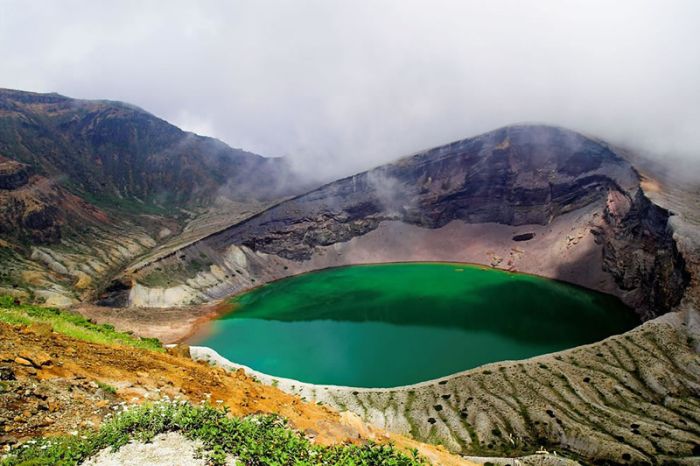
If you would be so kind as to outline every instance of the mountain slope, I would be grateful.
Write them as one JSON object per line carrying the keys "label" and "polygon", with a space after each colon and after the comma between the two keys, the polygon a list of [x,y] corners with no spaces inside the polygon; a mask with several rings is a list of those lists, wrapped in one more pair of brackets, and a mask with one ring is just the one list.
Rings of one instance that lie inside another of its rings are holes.
{"label": "mountain slope", "polygon": [[638,173],[606,143],[565,129],[544,126],[524,125],[503,128],[477,137],[454,142],[330,184],[284,202],[156,261],[139,263],[121,280],[131,287],[129,302],[141,305],[168,305],[219,298],[286,275],[330,266],[366,262],[413,260],[444,260],[474,262],[563,279],[620,296],[646,318],[669,310],[679,303],[688,278],[668,225],[669,213],[651,203],[641,191]]}
{"label": "mountain slope", "polygon": [[249,198],[271,198],[284,192],[285,186],[275,186],[276,177],[287,172],[282,159],[269,159],[238,149],[232,149],[220,141],[186,132],[134,106],[118,102],[77,100],[54,94],[38,94],[9,90],[0,90],[0,154],[35,167],[44,176],[61,178],[60,182],[77,193],[91,196],[95,200],[108,204],[130,200],[158,206],[185,205],[212,201],[218,195]]}
{"label": "mountain slope", "polygon": [[26,297],[34,296],[51,300],[52,304],[66,304],[88,298],[132,259],[151,250],[166,240],[173,240],[192,222],[189,235],[197,238],[197,219],[203,214],[217,219],[208,223],[225,224],[227,220],[287,194],[298,192],[300,186],[282,159],[271,159],[230,147],[220,141],[186,132],[134,106],[118,102],[77,100],[59,95],[0,89],[0,259],[5,267],[0,277],[0,289]]}

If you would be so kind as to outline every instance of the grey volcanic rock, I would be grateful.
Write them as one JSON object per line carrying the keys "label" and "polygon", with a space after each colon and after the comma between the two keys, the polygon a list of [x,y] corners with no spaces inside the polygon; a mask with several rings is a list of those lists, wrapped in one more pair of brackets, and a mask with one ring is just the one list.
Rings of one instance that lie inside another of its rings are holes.
{"label": "grey volcanic rock", "polygon": [[382,220],[398,220],[430,228],[440,227],[454,220],[476,223],[496,222],[510,225],[547,224],[557,215],[582,207],[606,195],[609,189],[622,190],[634,186],[636,177],[631,167],[605,146],[570,131],[540,126],[519,126],[501,129],[482,136],[449,144],[352,177],[340,180],[267,210],[259,216],[210,238],[215,248],[232,243],[246,245],[252,249],[296,260],[308,259],[316,246],[337,243],[373,230]]}
{"label": "grey volcanic rock", "polygon": [[612,196],[605,210],[605,217],[607,224],[603,233],[598,232],[603,243],[603,259],[604,269],[612,275],[621,289],[634,292],[628,296],[628,304],[632,305],[644,318],[651,318],[660,313],[667,312],[679,304],[683,297],[685,289],[690,280],[690,275],[686,268],[684,259],[677,249],[671,228],[668,224],[669,212],[652,203],[639,188],[633,197]]}
{"label": "grey volcanic rock", "polygon": [[[328,184],[316,190],[280,203],[244,221],[206,237],[152,263],[143,263],[131,270],[131,279],[152,286],[154,275],[180,276],[179,283],[168,283],[169,289],[158,290],[158,296],[169,296],[168,305],[219,298],[277,278],[320,266],[341,265],[338,261],[316,261],[327,249],[367,235],[385,222],[397,222],[433,230],[457,221],[469,224],[489,224],[546,226],[565,215],[588,214],[593,206],[602,206],[597,212],[598,220],[590,227],[596,235],[602,269],[617,285],[617,291],[581,279],[579,283],[617,294],[645,319],[666,312],[679,303],[688,280],[683,259],[676,249],[668,223],[669,212],[652,204],[641,191],[639,177],[632,166],[605,143],[565,129],[544,126],[522,125],[504,128],[406,157],[394,163]],[[228,255],[233,247],[246,257],[245,264],[233,263]],[[494,266],[506,265],[500,256],[476,261]],[[202,260],[212,267],[210,272],[197,273],[192,263],[201,264]],[[151,293],[139,284],[138,293]],[[143,305],[152,305],[159,300],[148,299]],[[574,245],[582,238],[569,238]],[[554,278],[561,278],[557,273],[547,273]],[[400,243],[401,237],[389,239]],[[439,252],[440,243],[432,247]]]}
{"label": "grey volcanic rock", "polygon": [[637,180],[633,169],[606,146],[571,131],[543,126],[515,126],[501,129],[478,137],[455,142],[358,175],[340,180],[276,206],[245,222],[209,238],[215,249],[231,244],[242,244],[255,250],[296,260],[309,259],[315,247],[344,241],[372,230],[383,220],[398,220],[430,228],[440,227],[454,220],[476,223],[494,222],[512,225],[547,224],[557,215],[577,209],[605,196],[609,190],[624,190],[633,188]]}

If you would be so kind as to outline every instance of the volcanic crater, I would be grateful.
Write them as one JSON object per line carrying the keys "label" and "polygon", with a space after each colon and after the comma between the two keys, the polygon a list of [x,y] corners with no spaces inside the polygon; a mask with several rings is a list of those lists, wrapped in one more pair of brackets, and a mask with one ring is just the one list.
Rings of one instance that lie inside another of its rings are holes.
{"label": "volcanic crater", "polygon": [[[101,298],[103,302],[124,307],[168,308],[217,302],[275,280],[331,267],[388,262],[463,262],[564,281],[619,297],[644,323],[634,330],[574,349],[515,362],[502,362],[405,387],[374,389],[314,385],[257,373],[262,381],[339,409],[352,411],[370,423],[468,455],[512,455],[532,453],[533,444],[553,446],[596,461],[648,461],[669,454],[691,456],[700,441],[700,420],[693,417],[700,370],[696,344],[700,335],[694,309],[699,295],[696,274],[698,243],[688,216],[676,217],[667,207],[671,198],[657,192],[653,202],[642,186],[650,181],[629,163],[629,153],[598,139],[560,128],[537,125],[516,125],[421,152],[285,200],[262,211],[175,248],[163,248],[133,263]],[[229,367],[241,367],[207,348],[193,348],[193,356]]]}

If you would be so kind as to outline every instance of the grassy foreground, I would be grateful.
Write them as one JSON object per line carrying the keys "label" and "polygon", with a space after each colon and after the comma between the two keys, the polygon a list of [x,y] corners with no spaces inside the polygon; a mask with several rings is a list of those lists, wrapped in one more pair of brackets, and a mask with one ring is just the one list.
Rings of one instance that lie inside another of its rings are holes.
{"label": "grassy foreground", "polygon": [[141,338],[122,332],[118,332],[110,324],[94,324],[77,313],[51,308],[22,304],[16,304],[14,298],[7,296],[0,296],[0,322],[15,325],[19,324],[28,325],[36,323],[52,325],[53,331],[78,339],[94,343],[105,344],[117,344],[158,351],[164,351],[159,341],[153,338]]}
{"label": "grassy foreground", "polygon": [[225,409],[218,409],[208,405],[195,406],[185,402],[171,401],[161,401],[153,404],[143,405],[126,410],[107,422],[98,430],[83,432],[79,435],[66,437],[43,438],[27,442],[17,447],[0,461],[0,466],[37,465],[76,465],[104,448],[110,447],[115,451],[132,440],[148,441],[158,434],[175,431],[182,433],[187,438],[200,441],[203,446],[202,455],[213,465],[224,465],[229,455],[235,457],[242,465],[280,465],[414,466],[427,464],[414,452],[411,457],[397,451],[392,445],[381,445],[370,443],[363,445],[341,445],[326,447],[313,444],[299,433],[289,428],[285,420],[275,415],[260,415],[241,418],[230,417]]}

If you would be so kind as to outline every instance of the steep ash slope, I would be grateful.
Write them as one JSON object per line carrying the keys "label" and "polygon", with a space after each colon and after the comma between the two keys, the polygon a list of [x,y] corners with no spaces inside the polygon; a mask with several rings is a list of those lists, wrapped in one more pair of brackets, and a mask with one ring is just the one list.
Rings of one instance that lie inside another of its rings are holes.
{"label": "steep ash slope", "polygon": [[634,176],[630,168],[605,147],[568,131],[541,127],[513,127],[440,147],[377,169],[335,182],[273,208],[246,223],[214,237],[214,246],[221,246],[232,242],[295,260],[308,259],[314,247],[343,241],[374,228],[379,221],[392,219],[431,228],[440,227],[456,219],[472,223],[494,222],[513,225],[549,223],[555,216],[585,206],[610,188],[633,187]]}
{"label": "steep ash slope", "polygon": [[[335,182],[282,203],[152,263],[139,263],[130,270],[136,284],[129,293],[132,304],[159,306],[218,298],[275,278],[332,265],[367,262],[356,253],[360,244],[364,252],[373,250],[370,261],[409,260],[440,260],[448,250],[457,253],[448,260],[468,260],[560,278],[618,294],[645,318],[668,311],[679,302],[687,277],[667,224],[669,213],[649,202],[640,189],[637,172],[607,144],[561,128],[527,125],[508,127],[401,159],[397,162]],[[512,255],[529,254],[531,258],[518,265],[494,254],[464,252],[446,244],[445,229],[453,228],[447,241],[477,244],[473,229],[456,232],[454,225],[489,225],[494,234],[506,235],[503,226],[518,227],[526,241],[506,242]],[[555,230],[562,234],[553,239],[562,242],[566,236],[566,248],[577,247],[581,251],[571,256],[584,265],[571,265],[572,270],[594,264],[597,276],[564,276],[554,260],[547,266],[534,265],[537,253],[549,255],[541,241]],[[415,256],[408,239],[416,228],[424,230],[423,238],[433,235],[434,241],[421,241],[422,254]],[[385,253],[403,242],[403,251]]]}

